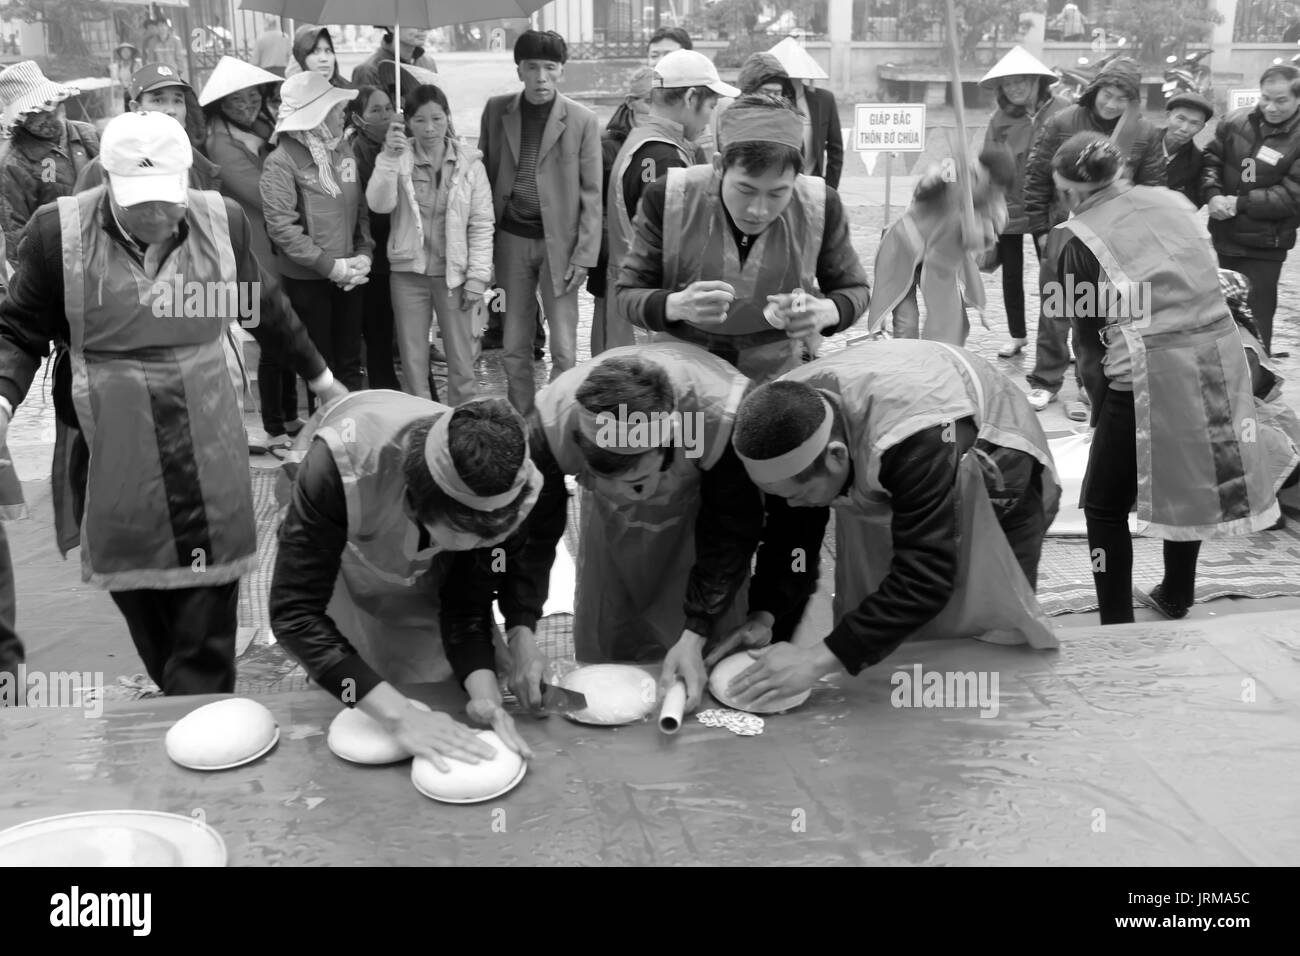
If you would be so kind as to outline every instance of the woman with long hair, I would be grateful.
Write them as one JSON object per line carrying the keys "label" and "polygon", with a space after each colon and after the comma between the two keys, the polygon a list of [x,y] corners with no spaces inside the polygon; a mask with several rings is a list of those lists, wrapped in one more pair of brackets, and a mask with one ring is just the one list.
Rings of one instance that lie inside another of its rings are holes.
{"label": "woman with long hair", "polygon": [[388,253],[396,335],[408,393],[427,398],[437,398],[430,376],[429,346],[432,316],[437,313],[448,366],[448,403],[456,405],[474,397],[476,386],[474,368],[486,313],[484,295],[492,284],[494,218],[492,193],[480,152],[458,142],[451,127],[451,110],[443,92],[434,85],[421,85],[409,93],[404,102],[406,129],[392,123],[365,194],[372,210],[392,214]]}
{"label": "woman with long hair", "polygon": [[[1055,187],[1072,215],[1050,234],[1045,259],[1056,275],[1043,286],[1045,315],[1070,319],[1075,332],[1080,375],[1090,395],[1094,432],[1081,495],[1102,625],[1132,622],[1134,597],[1171,618],[1182,618],[1194,603],[1196,566],[1201,539],[1265,530],[1280,517],[1272,481],[1260,444],[1248,436],[1255,413],[1250,371],[1238,329],[1220,287],[1213,253],[1192,207],[1183,196],[1165,188],[1133,185],[1128,179],[1123,148],[1099,133],[1081,132],[1064,142],[1051,159]],[[1147,594],[1133,591],[1133,555],[1128,516],[1135,507],[1144,533],[1164,540],[1164,579]]]}

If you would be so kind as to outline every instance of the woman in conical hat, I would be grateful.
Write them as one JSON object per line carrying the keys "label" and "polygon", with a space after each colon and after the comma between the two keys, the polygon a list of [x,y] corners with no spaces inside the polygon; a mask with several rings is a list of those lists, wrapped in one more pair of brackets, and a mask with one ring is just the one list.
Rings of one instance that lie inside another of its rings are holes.
{"label": "woman in conical hat", "polygon": [[1069,104],[1065,99],[1050,92],[1057,75],[1020,46],[1007,53],[980,81],[981,88],[996,90],[997,108],[989,119],[984,146],[1003,145],[1011,151],[1016,171],[1015,179],[1005,196],[1008,220],[998,239],[998,256],[1002,271],[1002,285],[1010,340],[999,349],[999,356],[1009,358],[1019,354],[1027,343],[1023,278],[1023,238],[1029,230],[1024,203],[1024,170],[1034,138],[1051,116]]}

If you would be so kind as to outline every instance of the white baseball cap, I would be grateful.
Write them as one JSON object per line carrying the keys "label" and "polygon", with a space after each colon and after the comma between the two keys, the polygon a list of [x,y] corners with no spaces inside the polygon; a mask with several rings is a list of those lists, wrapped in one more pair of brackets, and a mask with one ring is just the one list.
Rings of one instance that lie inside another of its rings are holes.
{"label": "white baseball cap", "polygon": [[119,205],[126,207],[148,202],[186,203],[190,171],[193,161],[193,149],[185,129],[174,119],[160,111],[124,113],[115,117],[105,127],[100,144],[100,160],[108,177],[113,196]]}
{"label": "white baseball cap", "polygon": [[654,88],[679,88],[703,86],[720,96],[735,98],[741,95],[741,89],[722,82],[712,61],[701,52],[690,50],[676,50],[665,55],[654,66],[655,77],[653,83]]}

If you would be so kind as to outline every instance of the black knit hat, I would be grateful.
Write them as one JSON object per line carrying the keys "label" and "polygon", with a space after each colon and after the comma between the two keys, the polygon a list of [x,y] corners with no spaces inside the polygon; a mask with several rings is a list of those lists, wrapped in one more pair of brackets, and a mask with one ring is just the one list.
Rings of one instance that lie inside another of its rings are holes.
{"label": "black knit hat", "polygon": [[514,47],[514,59],[517,65],[526,59],[550,61],[564,64],[567,60],[567,45],[563,37],[555,31],[543,31],[529,30],[520,35]]}

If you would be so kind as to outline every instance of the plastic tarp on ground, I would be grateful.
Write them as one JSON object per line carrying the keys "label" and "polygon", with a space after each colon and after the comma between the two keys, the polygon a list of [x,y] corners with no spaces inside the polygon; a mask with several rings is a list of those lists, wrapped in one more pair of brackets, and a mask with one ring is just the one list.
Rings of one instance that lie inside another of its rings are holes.
{"label": "plastic tarp on ground", "polygon": [[[518,788],[477,807],[436,804],[413,790],[408,764],[368,768],[347,764],[328,751],[325,730],[342,707],[321,689],[263,696],[283,731],[278,747],[254,764],[214,774],[186,770],[168,762],[162,742],[168,727],[209,698],[165,698],[107,707],[99,718],[76,709],[0,709],[1,828],[57,814],[100,809],[147,809],[188,815],[198,806],[227,843],[231,865],[378,864],[812,865],[1067,864],[1110,866],[1294,865],[1300,850],[1300,625],[1293,612],[1064,631],[1059,652],[965,641],[914,642],[853,680],[842,676],[817,686],[804,707],[768,719],[762,735],[743,738],[688,718],[677,737],[664,738],[652,723],[621,728],[584,727],[560,718],[517,720],[536,755]],[[464,693],[446,684],[410,689],[422,701],[462,713]]]}

